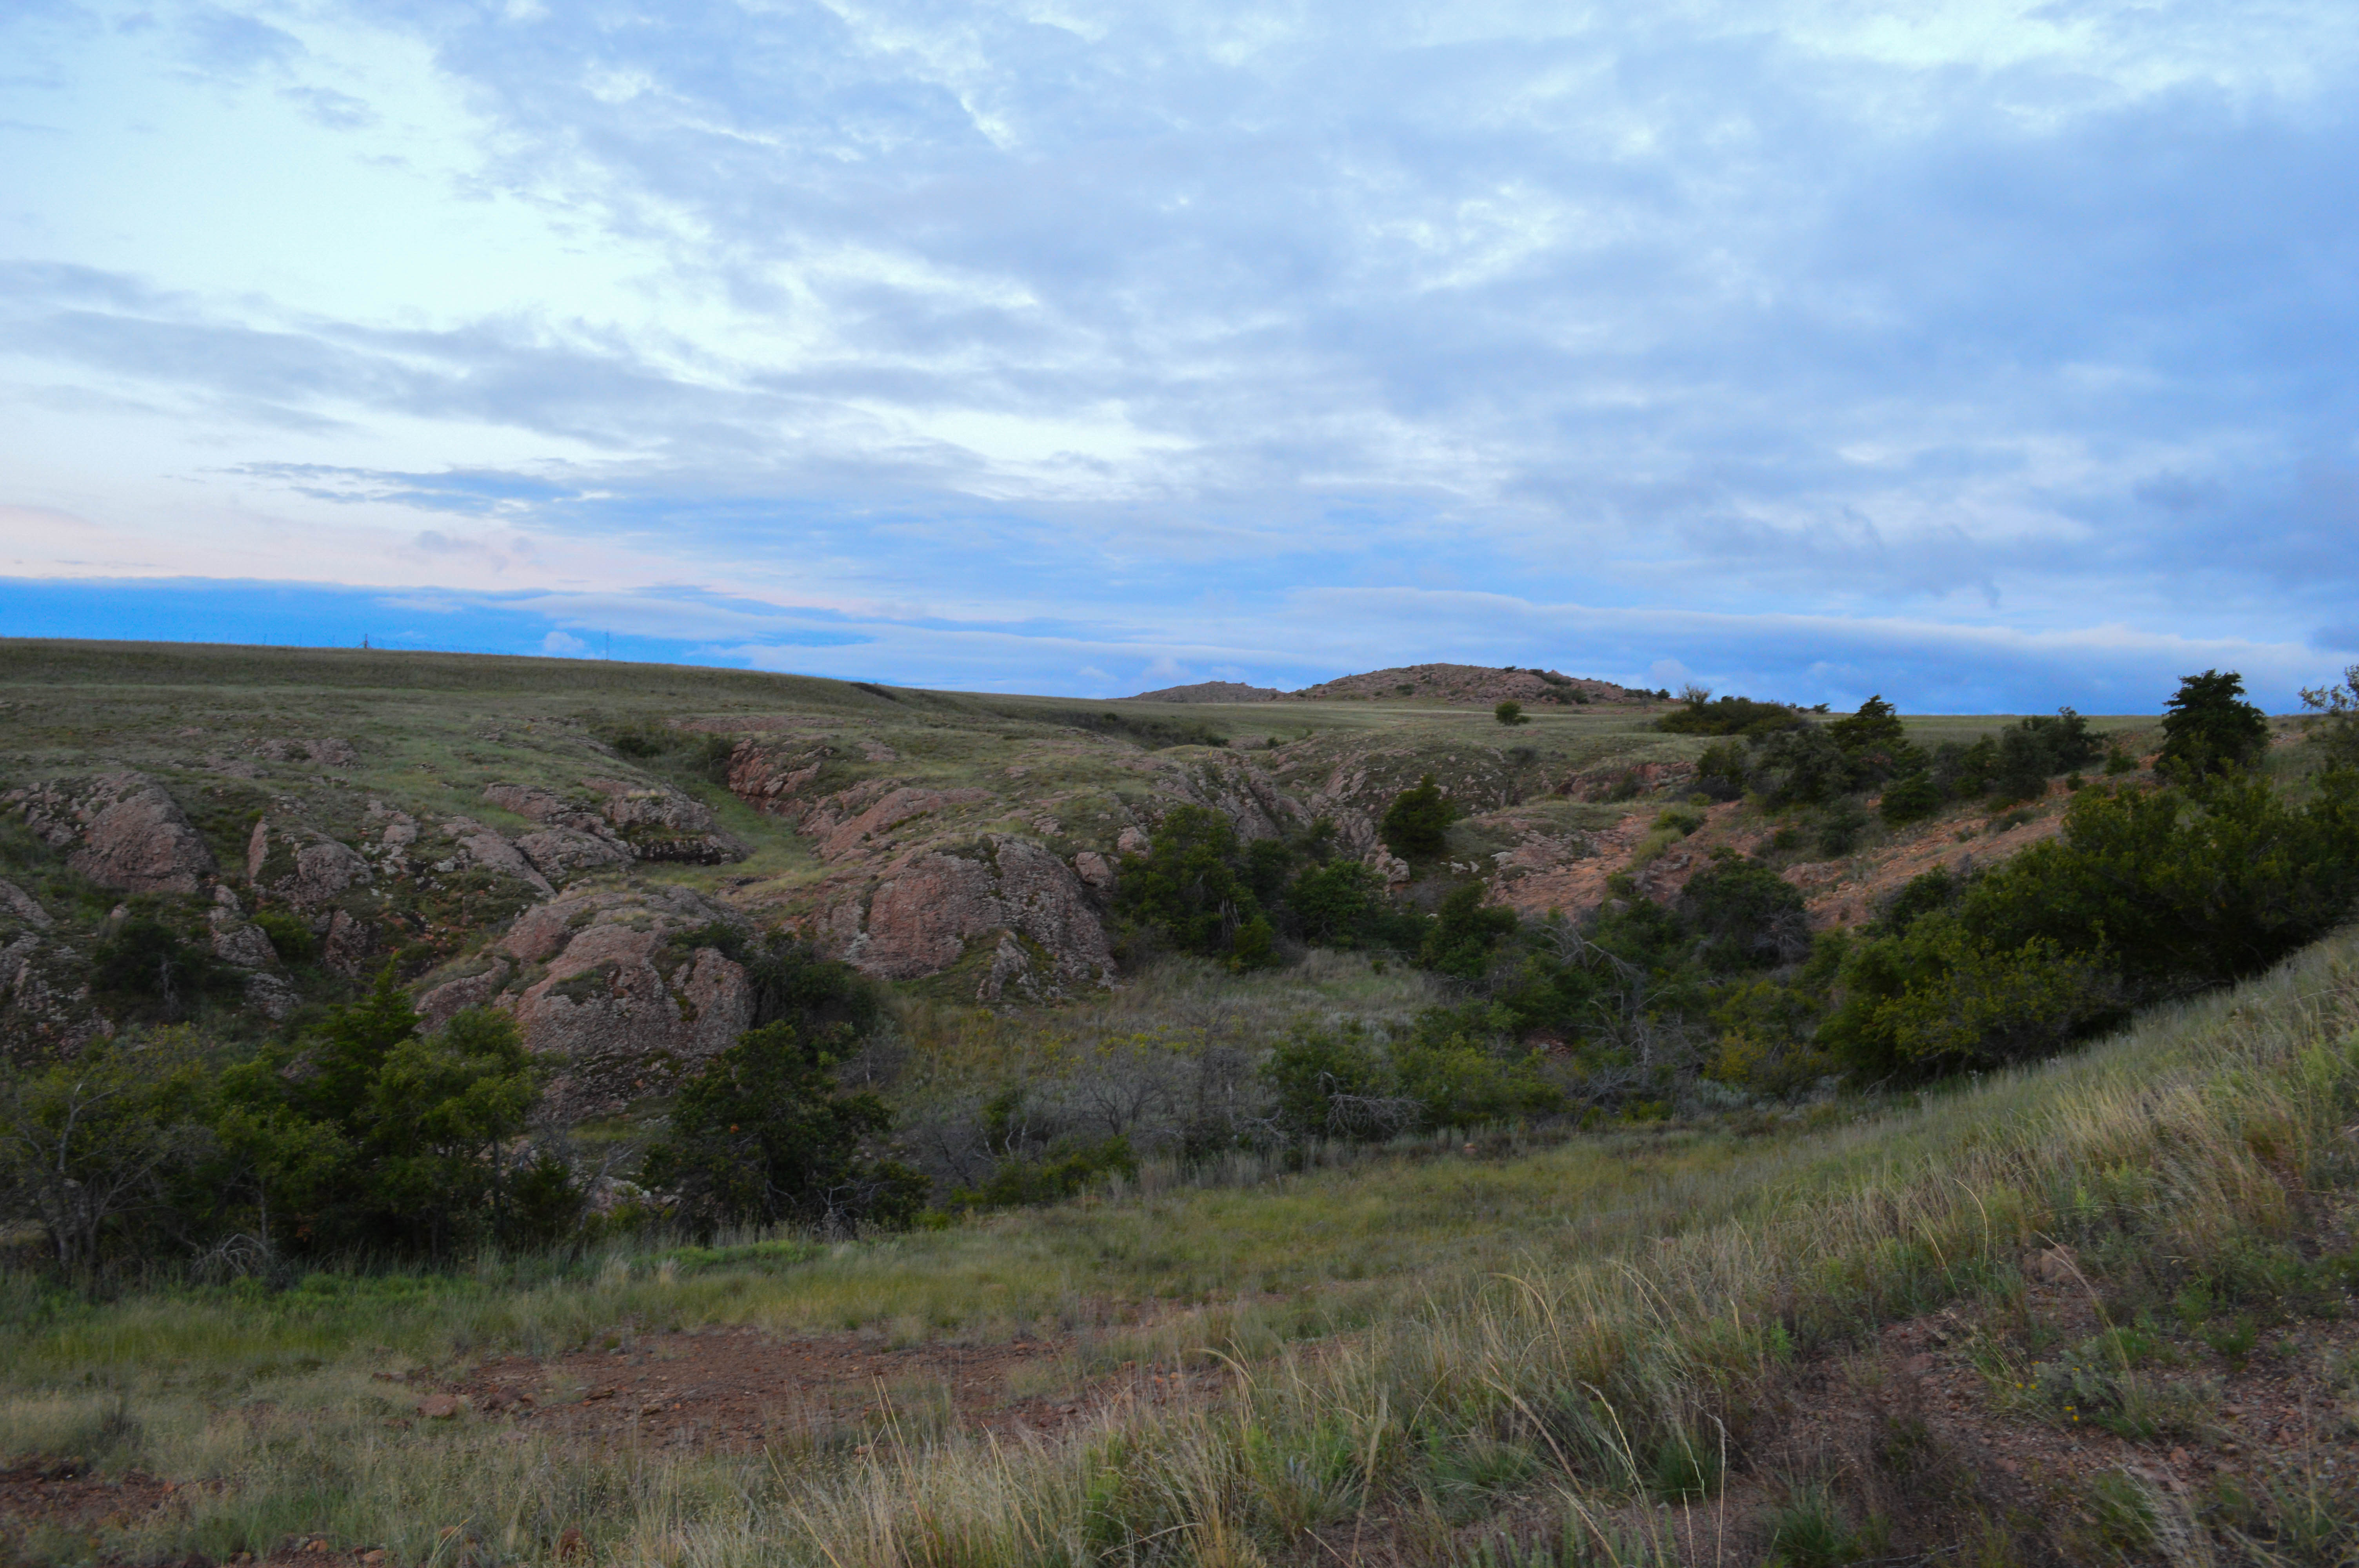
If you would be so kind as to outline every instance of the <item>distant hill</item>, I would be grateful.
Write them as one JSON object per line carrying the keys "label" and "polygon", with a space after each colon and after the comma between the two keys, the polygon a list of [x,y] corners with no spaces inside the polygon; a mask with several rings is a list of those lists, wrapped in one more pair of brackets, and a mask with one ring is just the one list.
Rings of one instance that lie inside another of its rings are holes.
{"label": "distant hill", "polygon": [[1229,703],[1271,701],[1284,695],[1275,688],[1263,688],[1238,682],[1209,681],[1140,693],[1122,700],[1188,703]]}
{"label": "distant hill", "polygon": [[1445,664],[1425,664],[1347,676],[1288,694],[1297,700],[1413,698],[1486,706],[1510,698],[1528,704],[1565,704],[1646,702],[1655,694],[1600,680],[1567,676],[1558,672]]}

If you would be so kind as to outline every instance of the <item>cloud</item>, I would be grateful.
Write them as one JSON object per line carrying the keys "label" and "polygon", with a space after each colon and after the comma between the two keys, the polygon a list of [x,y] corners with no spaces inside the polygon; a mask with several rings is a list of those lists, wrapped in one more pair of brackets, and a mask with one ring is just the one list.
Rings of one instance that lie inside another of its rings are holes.
{"label": "cloud", "polygon": [[[167,4],[152,37],[43,23],[43,123],[63,126],[106,205],[149,152],[93,139],[196,70],[178,137],[206,148],[187,214],[142,201],[153,249],[92,239],[62,182],[31,189],[39,242],[0,266],[0,384],[53,422],[0,437],[0,468],[136,539],[267,514],[289,574],[606,591],[653,637],[754,661],[825,656],[866,676],[948,681],[962,656],[1096,690],[1118,670],[1241,670],[1276,685],[1462,649],[1527,664],[1540,637],[1633,680],[1667,666],[1817,699],[1888,682],[1945,703],[2147,691],[2183,654],[2293,669],[2283,625],[2343,627],[2359,579],[2358,397],[2343,365],[2359,318],[2351,167],[2359,37],[2322,4],[2237,19],[2105,2],[2057,12],[1937,4],[1903,29],[1816,4],[1626,8],[1175,7],[685,3],[639,16],[572,0],[500,7],[331,0],[302,11]],[[405,210],[381,271],[319,259],[357,170],[399,168]],[[144,570],[183,570],[181,544],[153,546]]]}
{"label": "cloud", "polygon": [[580,638],[560,631],[550,631],[541,640],[540,646],[543,652],[555,656],[579,657],[586,655],[590,651],[590,645]]}

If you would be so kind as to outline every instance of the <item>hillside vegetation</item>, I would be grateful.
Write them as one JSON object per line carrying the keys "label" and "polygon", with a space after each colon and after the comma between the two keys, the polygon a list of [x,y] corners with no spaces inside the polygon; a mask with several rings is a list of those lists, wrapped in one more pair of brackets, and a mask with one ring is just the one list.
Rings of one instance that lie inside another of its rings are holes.
{"label": "hillside vegetation", "polygon": [[2350,1336],[2359,991],[2343,925],[2359,898],[2359,675],[2309,697],[2318,730],[2266,719],[2220,672],[2190,676],[2159,719],[1908,718],[1876,698],[1846,716],[1698,692],[1454,709],[1462,695],[1105,705],[664,668],[329,652],[0,643],[0,1174],[17,1249],[0,1283],[0,1543],[38,1562],[329,1555],[485,1565],[496,1561],[1753,1562],[2347,1561],[2359,1343]]}

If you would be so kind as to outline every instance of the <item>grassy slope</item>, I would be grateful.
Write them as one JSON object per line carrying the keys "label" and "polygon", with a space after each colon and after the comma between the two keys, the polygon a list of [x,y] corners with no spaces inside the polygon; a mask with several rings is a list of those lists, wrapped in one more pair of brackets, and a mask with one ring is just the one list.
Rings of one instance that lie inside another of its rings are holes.
{"label": "grassy slope", "polygon": [[[2316,1228],[2353,1184],[2359,1093],[2359,941],[2340,937],[2239,990],[2165,1011],[2080,1055],[1833,1126],[1624,1133],[1473,1158],[1435,1152],[1228,1189],[1178,1189],[830,1249],[798,1263],[713,1268],[669,1281],[620,1264],[537,1283],[489,1269],[479,1281],[247,1299],[223,1292],[75,1306],[14,1281],[1,1351],[0,1451],[98,1449],[176,1476],[232,1478],[190,1503],[190,1519],[120,1549],[228,1551],[311,1530],[427,1559],[444,1524],[468,1524],[500,1556],[544,1558],[570,1525],[618,1561],[859,1563],[1307,1560],[1360,1530],[1419,1558],[1451,1554],[1454,1519],[1571,1509],[1608,1530],[1638,1519],[1620,1500],[1724,1422],[1743,1444],[1767,1442],[1795,1362],[1854,1341],[1875,1323],[1950,1302],[2019,1302],[2026,1248],[2069,1240],[2095,1285],[2208,1266]],[[963,1440],[857,1449],[854,1433],[786,1458],[560,1453],[482,1425],[386,1431],[387,1393],[366,1375],[387,1367],[575,1342],[612,1325],[745,1321],[786,1330],[873,1324],[903,1335],[1000,1336],[1055,1317],[1100,1325],[1090,1364],[1215,1350],[1246,1371],[1220,1400],[1181,1411],[1115,1405],[1080,1438],[1039,1449]]]}

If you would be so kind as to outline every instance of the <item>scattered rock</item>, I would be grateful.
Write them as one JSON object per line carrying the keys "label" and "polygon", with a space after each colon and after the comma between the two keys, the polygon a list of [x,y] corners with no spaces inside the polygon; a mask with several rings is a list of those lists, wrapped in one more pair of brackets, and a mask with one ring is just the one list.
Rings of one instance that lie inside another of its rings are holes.
{"label": "scattered rock", "polygon": [[451,1420],[461,1414],[465,1406],[462,1399],[447,1394],[439,1393],[427,1396],[419,1400],[417,1408],[419,1417],[431,1420]]}
{"label": "scattered rock", "polygon": [[678,791],[605,778],[584,779],[584,784],[605,797],[601,813],[642,860],[705,864],[728,863],[746,859],[751,848],[718,827],[711,809]]}
{"label": "scattered rock", "polygon": [[359,977],[377,946],[374,926],[357,919],[346,911],[339,910],[333,914],[321,946],[321,960],[329,967],[348,975]]}
{"label": "scattered rock", "polygon": [[1151,839],[1147,834],[1136,827],[1125,827],[1120,831],[1117,840],[1117,853],[1123,856],[1144,855],[1151,853]]}
{"label": "scattered rock", "polygon": [[1104,856],[1095,851],[1083,850],[1076,854],[1071,860],[1075,872],[1086,887],[1102,893],[1112,891],[1115,881],[1115,874],[1112,865]]}
{"label": "scattered rock", "polygon": [[2067,1284],[2078,1281],[2081,1277],[2076,1256],[2070,1248],[2057,1246],[2034,1253],[2025,1263],[2025,1273],[2038,1283]]}

